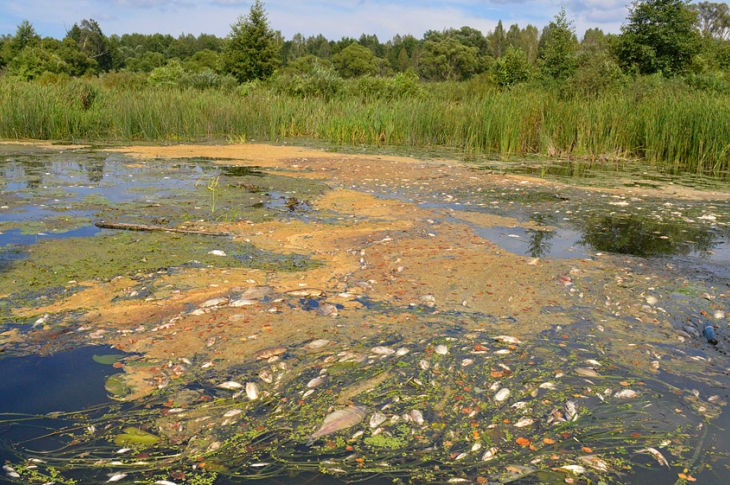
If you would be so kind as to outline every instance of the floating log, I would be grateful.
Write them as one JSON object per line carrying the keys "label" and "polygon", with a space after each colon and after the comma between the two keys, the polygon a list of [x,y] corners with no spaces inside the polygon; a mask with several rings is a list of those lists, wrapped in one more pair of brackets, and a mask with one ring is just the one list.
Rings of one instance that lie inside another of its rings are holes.
{"label": "floating log", "polygon": [[98,228],[111,229],[137,231],[145,231],[149,232],[154,231],[201,235],[212,236],[231,236],[231,233],[219,232],[213,232],[197,230],[182,229],[156,225],[125,223],[97,222],[95,224]]}

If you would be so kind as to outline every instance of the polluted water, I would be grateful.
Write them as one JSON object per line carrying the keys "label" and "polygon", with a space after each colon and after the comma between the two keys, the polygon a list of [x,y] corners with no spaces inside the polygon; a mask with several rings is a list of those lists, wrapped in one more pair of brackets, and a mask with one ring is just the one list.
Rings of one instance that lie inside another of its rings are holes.
{"label": "polluted water", "polygon": [[728,386],[727,231],[729,196],[700,187],[678,189],[671,177],[647,184],[626,182],[584,188],[573,181],[516,175],[474,163],[373,153],[341,154],[291,146],[221,145],[94,149],[87,147],[0,145],[4,171],[0,231],[7,235],[0,256],[4,277],[0,285],[0,373],[19,405],[1,408],[3,478],[14,483],[147,483],[151,484],[306,483],[426,483],[525,484],[726,483],[730,445],[725,433]]}

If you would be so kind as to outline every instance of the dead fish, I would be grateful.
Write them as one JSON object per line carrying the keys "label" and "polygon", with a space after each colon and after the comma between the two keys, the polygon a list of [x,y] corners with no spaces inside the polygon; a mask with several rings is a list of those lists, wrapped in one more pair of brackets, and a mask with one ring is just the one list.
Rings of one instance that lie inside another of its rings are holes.
{"label": "dead fish", "polygon": [[123,454],[128,452],[131,451],[131,448],[122,448],[118,450],[115,452],[118,454]]}
{"label": "dead fish", "polygon": [[381,424],[385,422],[388,419],[387,416],[381,413],[377,412],[375,412],[371,417],[369,423],[370,427],[372,428],[376,428]]}
{"label": "dead fish", "polygon": [[307,388],[312,389],[322,385],[325,381],[324,377],[320,376],[315,378],[311,380],[307,383]]}
{"label": "dead fish", "polygon": [[257,384],[253,382],[247,382],[245,388],[246,394],[249,399],[253,401],[254,400],[258,399],[259,395],[259,389]]}
{"label": "dead fish", "polygon": [[273,382],[273,376],[270,371],[266,369],[262,369],[258,374],[260,379],[264,382],[268,384],[274,383]]}
{"label": "dead fish", "polygon": [[329,345],[331,341],[326,339],[318,339],[310,342],[304,345],[305,350],[316,350],[320,349]]}
{"label": "dead fish", "polygon": [[228,255],[224,252],[226,251],[218,250],[212,250],[207,252],[209,253],[207,254],[222,257],[224,257]]}
{"label": "dead fish", "polygon": [[268,359],[272,357],[281,355],[287,352],[287,347],[281,346],[266,348],[258,351],[253,354],[254,360],[261,360]]}
{"label": "dead fish", "polygon": [[555,389],[555,385],[551,382],[544,382],[546,383],[542,383],[539,387],[541,389],[546,389],[551,390]]}
{"label": "dead fish", "polygon": [[374,354],[385,356],[389,356],[395,354],[395,350],[392,349],[388,347],[382,346],[378,346],[371,349],[371,352],[376,353]]}
{"label": "dead fish", "polygon": [[494,352],[497,355],[506,355],[511,354],[511,351],[508,349],[501,349]]}
{"label": "dead fish", "polygon": [[504,388],[500,390],[499,390],[494,397],[495,401],[500,402],[504,401],[510,396],[511,392],[508,388]]}
{"label": "dead fish", "polygon": [[397,350],[395,354],[395,355],[399,357],[403,356],[409,353],[410,351],[411,350],[407,347],[402,347],[398,349]]}
{"label": "dead fish", "polygon": [[639,453],[648,453],[652,455],[657,460],[660,465],[664,465],[669,467],[669,463],[662,454],[662,453],[654,448],[649,447],[647,448],[636,451]]}
{"label": "dead fish", "polygon": [[514,337],[505,335],[502,335],[494,337],[494,340],[510,344],[521,344],[522,342],[518,339]]}
{"label": "dead fish", "polygon": [[311,297],[320,297],[325,293],[321,290],[317,289],[299,289],[297,290],[292,290],[286,293],[290,296]]}
{"label": "dead fish", "polygon": [[553,468],[553,470],[560,471],[568,471],[573,473],[577,475],[580,474],[584,474],[586,469],[582,466],[578,465],[565,465],[558,468]]}
{"label": "dead fish", "polygon": [[342,391],[337,399],[337,404],[343,404],[362,393],[374,389],[385,381],[389,375],[389,371],[384,371],[377,374],[370,378],[358,381]]}
{"label": "dead fish", "polygon": [[218,387],[225,389],[232,390],[239,389],[243,387],[243,385],[237,382],[233,381],[228,381],[218,385]]}
{"label": "dead fish", "polygon": [[201,304],[199,308],[209,308],[219,306],[228,303],[229,299],[227,298],[216,298],[205,301]]}
{"label": "dead fish", "polygon": [[587,359],[586,362],[594,366],[595,367],[601,367],[602,365],[601,363],[594,359]]}
{"label": "dead fish", "polygon": [[491,447],[484,453],[481,459],[483,461],[489,461],[495,458],[497,453],[499,450],[495,447]]}
{"label": "dead fish", "polygon": [[307,444],[310,445],[320,437],[331,434],[338,431],[352,427],[360,423],[366,415],[366,408],[359,406],[351,406],[346,408],[334,411],[325,417],[323,422],[319,429],[312,434],[308,439]]}
{"label": "dead fish", "polygon": [[560,275],[557,277],[557,281],[566,287],[570,286],[574,283],[571,277],[567,275]]}
{"label": "dead fish", "polygon": [[230,307],[242,307],[255,305],[258,303],[256,300],[248,299],[239,299],[237,300],[231,301],[229,304]]}
{"label": "dead fish", "polygon": [[635,398],[639,395],[636,392],[630,389],[626,389],[619,391],[614,394],[614,397],[622,399],[630,399]]}
{"label": "dead fish", "polygon": [[599,377],[599,375],[595,370],[591,368],[577,367],[575,370],[578,375],[585,377]]}
{"label": "dead fish", "polygon": [[419,301],[425,306],[432,308],[436,306],[436,300],[434,296],[430,294],[428,294],[420,297],[419,296]]}
{"label": "dead fish", "polygon": [[339,363],[353,362],[363,362],[367,360],[365,356],[357,352],[351,351],[346,351],[341,353],[337,355],[340,356]]}
{"label": "dead fish", "polygon": [[419,367],[423,370],[428,370],[430,367],[430,363],[426,360],[420,360],[419,363]]}
{"label": "dead fish", "polygon": [[523,418],[514,424],[514,426],[520,428],[529,426],[535,423],[535,420],[531,418]]}
{"label": "dead fish", "polygon": [[424,418],[421,411],[415,409],[410,411],[409,415],[412,421],[421,426],[424,422]]}
{"label": "dead fish", "polygon": [[608,472],[609,470],[608,466],[606,462],[594,455],[588,455],[584,456],[579,456],[578,459],[590,467],[602,472]]}
{"label": "dead fish", "polygon": [[119,472],[121,473],[117,473],[110,476],[106,483],[115,482],[119,481],[126,477],[128,475],[125,473]]}
{"label": "dead fish", "polygon": [[241,413],[243,411],[239,409],[233,409],[224,413],[223,417],[227,417],[226,418],[235,416]]}
{"label": "dead fish", "polygon": [[153,483],[156,485],[177,485],[176,483],[171,481],[165,480],[157,480],[157,481]]}
{"label": "dead fish", "polygon": [[257,286],[248,288],[241,294],[241,299],[246,299],[257,300],[265,297],[270,294],[274,290],[268,286]]}
{"label": "dead fish", "polygon": [[12,467],[9,465],[3,465],[3,469],[9,477],[14,478],[20,478],[20,474]]}
{"label": "dead fish", "polygon": [[567,421],[576,421],[578,418],[578,410],[576,402],[571,400],[567,400],[565,404],[566,415],[567,417]]}
{"label": "dead fish", "polygon": [[338,316],[338,310],[336,306],[331,304],[322,304],[316,310],[319,315],[326,316],[331,316],[333,317]]}
{"label": "dead fish", "polygon": [[441,344],[439,345],[437,345],[434,349],[435,353],[439,354],[440,355],[444,355],[448,354],[448,349],[445,345]]}
{"label": "dead fish", "polygon": [[461,365],[462,367],[466,367],[471,365],[475,362],[473,361],[475,360],[468,358],[462,360]]}

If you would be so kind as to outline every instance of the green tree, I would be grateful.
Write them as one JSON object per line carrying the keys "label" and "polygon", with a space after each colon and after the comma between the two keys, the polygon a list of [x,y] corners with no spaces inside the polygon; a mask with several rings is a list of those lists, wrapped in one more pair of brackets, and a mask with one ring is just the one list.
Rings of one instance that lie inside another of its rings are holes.
{"label": "green tree", "polygon": [[547,77],[559,81],[565,81],[573,74],[577,66],[577,59],[576,55],[578,45],[577,40],[572,22],[567,19],[565,8],[563,7],[546,29],[543,35],[544,40],[539,51],[540,65],[542,73]]}
{"label": "green tree", "polygon": [[531,76],[531,67],[526,53],[521,49],[510,45],[507,49],[503,56],[496,61],[494,69],[495,77],[499,86],[506,87],[516,84],[528,81]]}
{"label": "green tree", "polygon": [[15,35],[7,43],[10,58],[17,56],[24,48],[36,46],[40,44],[41,39],[30,22],[27,20],[23,20],[17,27]]}
{"label": "green tree", "polygon": [[83,19],[80,24],[75,24],[68,32],[66,37],[72,39],[77,43],[79,50],[89,58],[95,60],[98,66],[101,71],[108,71],[112,69],[113,65],[113,61],[111,52],[111,45],[108,38],[104,35],[100,27],[96,21],[92,19]]}
{"label": "green tree", "polygon": [[697,25],[704,38],[713,38],[719,40],[727,40],[730,35],[730,7],[725,3],[714,3],[705,1],[689,6],[697,15]]}
{"label": "green tree", "polygon": [[486,38],[489,48],[489,53],[492,57],[497,58],[501,57],[506,52],[507,43],[506,34],[501,20],[499,20],[497,25],[494,30],[487,35]]}
{"label": "green tree", "polygon": [[201,72],[205,70],[216,71],[219,66],[219,54],[213,50],[203,49],[192,55],[184,64],[186,69],[192,72]]}
{"label": "green tree", "polygon": [[69,74],[69,67],[58,55],[49,50],[39,47],[27,46],[8,63],[8,74],[24,80],[31,80],[38,79],[43,73],[47,72],[55,74]]}
{"label": "green tree", "polygon": [[693,55],[697,52],[700,44],[700,35],[695,26],[696,14],[690,7],[686,0],[638,0],[631,5],[628,23],[622,27],[622,33],[612,45],[613,50],[622,68],[626,71],[635,71],[642,74],[650,74],[660,72],[666,75],[680,74],[687,71],[691,64]]}
{"label": "green tree", "polygon": [[280,46],[277,42],[277,35],[270,27],[263,5],[260,0],[256,0],[250,9],[248,15],[239,17],[237,22],[231,26],[232,30],[228,37],[228,41],[222,55],[222,65],[223,71],[232,75],[240,82],[246,82],[270,77],[279,65],[279,52]]}
{"label": "green tree", "polygon": [[456,39],[452,37],[446,37],[439,41],[428,40],[424,42],[423,49],[420,55],[419,67],[422,75],[427,79],[436,80],[462,80],[468,78],[476,72],[478,67],[477,48],[463,45]]}
{"label": "green tree", "polygon": [[97,61],[89,57],[83,52],[79,48],[78,44],[72,39],[68,37],[62,41],[56,53],[68,66],[68,74],[78,77],[86,75],[94,75],[98,73],[99,67]]}
{"label": "green tree", "polygon": [[379,71],[379,62],[371,50],[357,43],[353,43],[348,46],[338,53],[332,56],[332,62],[338,72],[342,77],[347,78],[357,77],[365,75],[376,75]]}

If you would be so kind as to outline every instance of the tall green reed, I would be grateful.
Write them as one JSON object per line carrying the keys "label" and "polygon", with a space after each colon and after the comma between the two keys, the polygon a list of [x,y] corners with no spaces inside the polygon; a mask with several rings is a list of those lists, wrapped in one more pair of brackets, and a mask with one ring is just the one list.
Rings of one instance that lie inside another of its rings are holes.
{"label": "tall green reed", "polygon": [[341,144],[379,144],[453,147],[469,153],[493,153],[508,156],[526,154],[584,157],[589,159],[636,158],[673,169],[706,172],[730,170],[730,96],[680,89],[640,91],[629,89],[611,91],[592,98],[569,97],[535,86],[522,86],[503,92],[450,83],[428,85],[424,95],[397,98],[361,97],[351,93],[329,99],[296,97],[260,85],[244,95],[224,90],[135,89],[110,88],[92,80],[95,96],[86,106],[69,97],[66,87],[0,79],[0,137],[7,139],[162,141],[240,138],[272,141],[290,137],[309,137]]}

